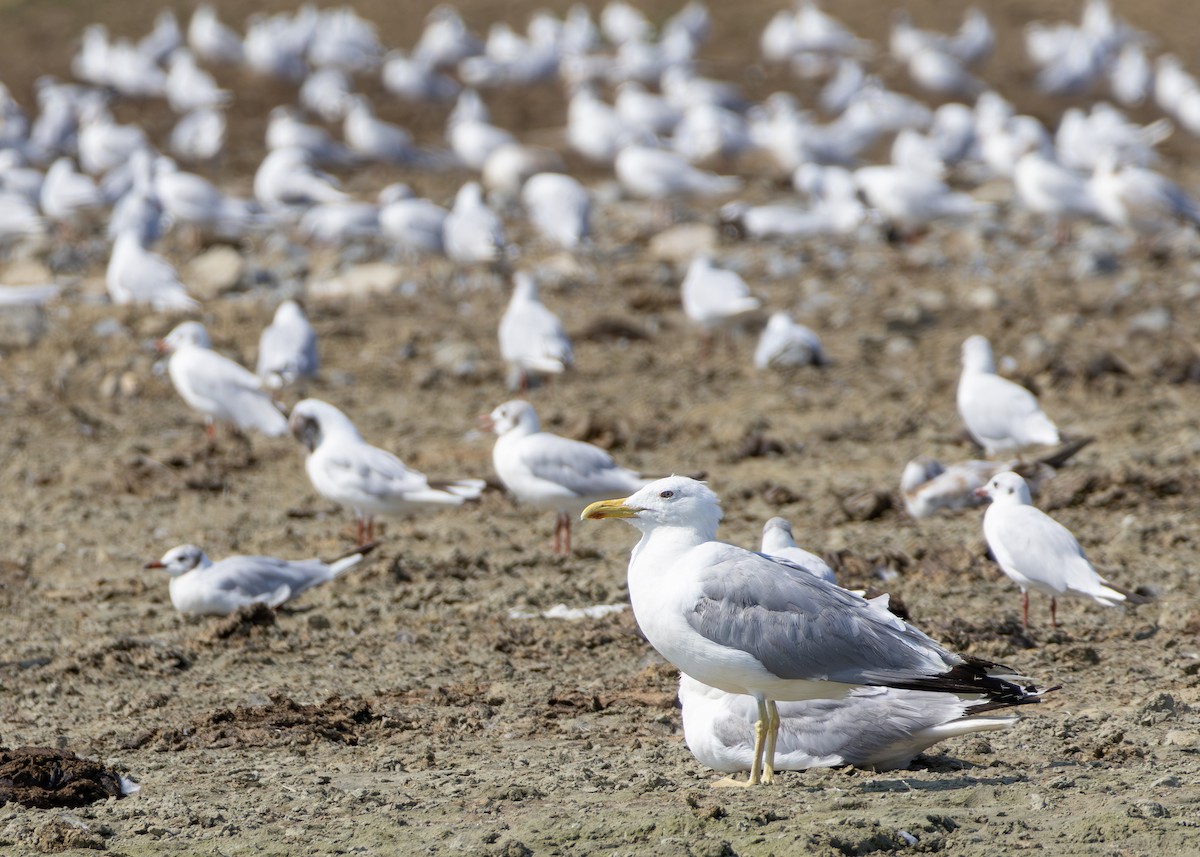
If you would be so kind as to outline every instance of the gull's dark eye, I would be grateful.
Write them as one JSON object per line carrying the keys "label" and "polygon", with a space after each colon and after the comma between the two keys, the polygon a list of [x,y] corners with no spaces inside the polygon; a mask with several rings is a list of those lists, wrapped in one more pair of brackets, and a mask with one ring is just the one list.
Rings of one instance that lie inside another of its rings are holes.
{"label": "gull's dark eye", "polygon": [[675,492],[671,490],[666,490],[661,492],[659,496],[664,499],[669,499],[674,496]]}

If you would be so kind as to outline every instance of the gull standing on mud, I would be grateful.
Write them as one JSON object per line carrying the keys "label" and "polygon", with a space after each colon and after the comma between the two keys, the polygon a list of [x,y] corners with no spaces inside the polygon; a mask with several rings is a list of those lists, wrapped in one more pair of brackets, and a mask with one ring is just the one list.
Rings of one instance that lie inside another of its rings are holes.
{"label": "gull standing on mud", "polygon": [[179,395],[194,409],[204,414],[207,434],[215,438],[215,421],[232,423],[240,430],[252,429],[271,437],[283,436],[287,430],[287,420],[279,407],[264,390],[261,379],[233,361],[211,350],[211,341],[205,327],[198,322],[190,321],[178,325],[159,344],[159,350],[170,355],[168,362],[168,373]]}
{"label": "gull standing on mud", "polygon": [[509,367],[508,386],[510,390],[526,390],[542,376],[561,374],[574,363],[572,345],[559,318],[540,301],[537,282],[528,272],[517,272],[514,276],[513,294],[499,325],[499,343],[502,358]]}
{"label": "gull standing on mud", "polygon": [[327,499],[354,510],[357,521],[357,540],[360,546],[373,540],[375,515],[396,516],[437,507],[457,506],[479,497],[486,484],[483,480],[471,479],[432,482],[423,474],[408,467],[393,454],[368,444],[347,416],[332,405],[316,399],[304,399],[293,408],[288,424],[293,434],[310,452],[304,465],[315,490]]}
{"label": "gull standing on mud", "polygon": [[195,309],[199,304],[189,296],[174,267],[161,256],[145,248],[141,242],[142,237],[135,229],[126,229],[116,237],[107,267],[105,280],[108,293],[115,304],[141,303],[150,305],[158,311]]}
{"label": "gull standing on mud", "polygon": [[1149,599],[1111,583],[1099,575],[1086,557],[1076,537],[1064,526],[1032,505],[1028,487],[1022,477],[1012,471],[995,475],[977,494],[989,498],[991,503],[984,515],[983,526],[986,541],[1001,570],[1022,589],[1022,624],[1028,628],[1029,589],[1050,595],[1052,626],[1057,627],[1057,597],[1066,594],[1085,596],[1104,606],[1147,603]]}
{"label": "gull standing on mud", "polygon": [[693,260],[681,285],[681,295],[684,312],[690,321],[701,329],[701,353],[708,355],[714,331],[736,326],[747,315],[757,310],[761,305],[761,301],[750,294],[749,287],[740,275],[735,272],[716,267],[710,258],[702,256]]}
{"label": "gull standing on mud", "polygon": [[984,336],[975,335],[968,338],[962,345],[962,370],[956,394],[958,410],[970,434],[984,449],[987,456],[1017,451],[1032,445],[1052,445],[1061,442],[1058,429],[1042,410],[1036,397],[1024,387],[997,375],[991,345]]}
{"label": "gull standing on mud", "polygon": [[635,491],[649,481],[634,471],[617,466],[608,453],[593,445],[542,431],[534,407],[526,401],[512,400],[499,406],[481,420],[498,435],[493,451],[493,463],[500,480],[519,502],[554,510],[556,514],[553,545],[554,552],[569,555],[571,551],[571,519],[595,499],[617,493]]}
{"label": "gull standing on mud", "polygon": [[317,559],[292,561],[266,556],[230,556],[215,563],[196,545],[180,545],[170,550],[159,560],[147,563],[145,569],[162,569],[170,575],[169,591],[172,603],[183,614],[228,615],[243,607],[259,603],[276,608],[312,587],[331,580],[358,564],[374,546],[369,544],[359,551],[328,564]]}
{"label": "gull standing on mud", "polygon": [[1036,690],[1013,683],[1008,668],[970,656],[954,654],[889,612],[879,598],[870,601],[766,556],[716,541],[716,531],[723,514],[717,496],[702,482],[676,475],[650,483],[627,498],[595,502],[582,512],[583,519],[625,518],[643,534],[633,551],[628,572],[629,591],[637,623],[652,646],[685,674],[711,687],[755,697],[758,713],[750,777],[739,786],[773,781],[780,720],[776,702],[838,698],[863,685],[970,695],[985,705],[1007,706],[1041,701]]}

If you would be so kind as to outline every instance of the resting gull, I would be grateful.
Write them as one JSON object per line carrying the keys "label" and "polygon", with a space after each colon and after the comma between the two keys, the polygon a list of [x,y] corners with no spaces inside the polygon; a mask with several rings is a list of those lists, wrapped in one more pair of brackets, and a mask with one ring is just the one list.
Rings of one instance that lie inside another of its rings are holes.
{"label": "resting gull", "polygon": [[571,343],[559,318],[540,301],[537,281],[528,272],[517,272],[514,276],[513,294],[499,325],[499,343],[502,357],[509,367],[508,383],[510,389],[526,390],[542,376],[561,374],[573,364],[573,351]]}
{"label": "resting gull", "polygon": [[312,587],[331,580],[359,563],[374,545],[365,546],[357,552],[327,564],[317,559],[292,561],[266,556],[230,556],[215,563],[196,545],[180,545],[167,552],[161,559],[145,564],[146,569],[164,569],[171,577],[169,585],[171,601],[178,611],[186,614],[227,615],[242,607],[260,603],[276,608]]}
{"label": "resting gull", "polygon": [[957,406],[969,433],[985,450],[986,455],[1017,451],[1028,446],[1058,444],[1060,440],[1058,429],[1042,410],[1035,396],[1025,388],[997,374],[991,346],[986,337],[975,335],[965,340],[962,347],[963,366],[956,394]]}
{"label": "resting gull", "polygon": [[954,654],[886,610],[880,599],[868,601],[799,569],[715,540],[722,513],[718,497],[702,482],[674,475],[651,483],[627,498],[595,502],[582,512],[583,519],[625,518],[643,534],[633,551],[627,577],[631,601],[641,631],[658,652],[688,676],[723,691],[753,695],[759,709],[749,785],[773,781],[780,717],[776,702],[845,697],[853,688],[866,685],[960,694],[977,699],[977,710],[1039,701],[1038,693],[998,675],[1008,669],[974,657]]}

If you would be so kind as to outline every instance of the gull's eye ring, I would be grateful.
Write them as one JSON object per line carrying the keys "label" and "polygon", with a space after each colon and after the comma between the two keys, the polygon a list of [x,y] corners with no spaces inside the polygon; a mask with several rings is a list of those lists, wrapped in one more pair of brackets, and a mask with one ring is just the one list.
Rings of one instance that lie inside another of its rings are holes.
{"label": "gull's eye ring", "polygon": [[671,490],[667,490],[660,492],[660,498],[665,499],[670,499],[675,496],[675,492]]}

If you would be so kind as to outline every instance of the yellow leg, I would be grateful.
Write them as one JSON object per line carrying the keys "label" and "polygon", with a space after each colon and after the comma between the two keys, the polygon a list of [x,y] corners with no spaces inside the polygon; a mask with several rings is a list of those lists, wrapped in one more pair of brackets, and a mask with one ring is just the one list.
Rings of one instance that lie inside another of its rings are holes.
{"label": "yellow leg", "polygon": [[763,780],[764,784],[771,784],[774,779],[774,765],[777,739],[781,721],[775,700],[767,700],[766,705],[767,712],[766,737],[764,759],[764,769]]}
{"label": "yellow leg", "polygon": [[770,713],[767,701],[758,698],[759,717],[754,726],[755,736],[754,753],[749,780],[739,780],[732,777],[726,777],[714,783],[713,788],[732,787],[744,787],[758,785],[762,780],[764,750],[767,738]]}

